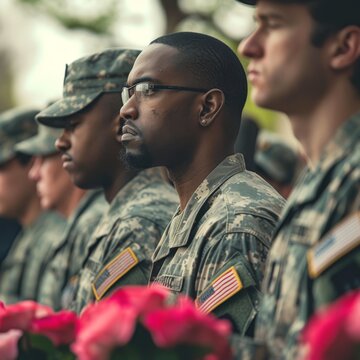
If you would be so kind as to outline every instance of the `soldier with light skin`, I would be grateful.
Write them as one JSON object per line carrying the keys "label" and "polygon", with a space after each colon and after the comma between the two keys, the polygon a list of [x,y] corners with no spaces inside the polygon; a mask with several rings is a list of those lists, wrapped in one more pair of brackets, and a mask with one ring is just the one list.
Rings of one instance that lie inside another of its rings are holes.
{"label": "soldier with light skin", "polygon": [[63,166],[77,186],[85,189],[102,188],[110,208],[105,211],[97,229],[89,237],[82,250],[83,262],[77,278],[70,280],[63,293],[63,305],[79,312],[88,302],[101,299],[118,286],[147,284],[151,266],[151,255],[176,207],[178,200],[173,188],[163,180],[161,173],[156,169],[141,171],[128,168],[119,155],[124,152],[123,146],[117,138],[119,115],[119,109],[121,105],[121,90],[125,83],[129,71],[139,51],[123,49],[110,49],[76,60],[67,67],[64,85],[64,97],[36,116],[39,122],[48,126],[64,129],[55,144],[62,154]]}
{"label": "soldier with light skin", "polygon": [[270,239],[284,202],[280,195],[256,174],[246,171],[242,154],[234,154],[234,145],[239,128],[242,109],[247,93],[245,73],[235,53],[222,42],[210,36],[188,32],[179,32],[158,38],[145,48],[135,62],[122,93],[124,104],[120,111],[121,119],[121,139],[126,149],[126,159],[131,166],[140,167],[165,166],[180,198],[180,206],[173,217],[154,253],[150,281],[160,283],[170,289],[174,295],[184,293],[194,299],[200,310],[231,320],[235,332],[251,335],[260,297],[258,287],[262,278],[264,262],[270,245]]}
{"label": "soldier with light skin", "polygon": [[299,343],[302,330],[309,319],[318,309],[331,303],[350,291],[360,287],[359,273],[360,253],[359,247],[360,217],[360,44],[360,14],[357,0],[238,0],[246,4],[256,5],[255,18],[257,22],[256,30],[238,46],[239,53],[249,58],[248,77],[252,85],[252,98],[259,106],[283,112],[288,116],[295,135],[302,145],[311,163],[297,184],[288,200],[288,204],[277,229],[267,263],[266,274],[262,287],[264,296],[256,324],[255,342],[238,341],[239,358],[294,359],[306,354],[306,348]]}
{"label": "soldier with light skin", "polygon": [[[0,299],[8,303],[15,302],[23,299],[21,290],[25,281],[24,277],[28,272],[32,257],[28,255],[31,249],[38,251],[40,245],[42,250],[46,251],[50,248],[52,241],[56,241],[64,224],[64,220],[56,214],[42,211],[40,200],[37,194],[35,182],[28,177],[28,173],[32,165],[33,158],[28,155],[16,153],[16,145],[22,141],[36,134],[37,128],[34,117],[38,111],[30,110],[14,109],[0,114],[0,142],[1,146],[0,157],[0,214],[17,220],[22,226],[22,231],[18,234],[0,268]],[[31,281],[36,282],[36,277]]]}
{"label": "soldier with light skin", "polygon": [[70,217],[72,213],[76,208],[86,191],[76,187],[70,178],[68,173],[63,169],[61,155],[55,147],[55,142],[61,130],[52,129],[48,129],[40,125],[38,135],[23,142],[18,144],[16,148],[17,152],[34,156],[34,161],[29,172],[30,179],[36,182],[37,191],[41,201],[42,208],[55,210],[61,214],[66,218]]}

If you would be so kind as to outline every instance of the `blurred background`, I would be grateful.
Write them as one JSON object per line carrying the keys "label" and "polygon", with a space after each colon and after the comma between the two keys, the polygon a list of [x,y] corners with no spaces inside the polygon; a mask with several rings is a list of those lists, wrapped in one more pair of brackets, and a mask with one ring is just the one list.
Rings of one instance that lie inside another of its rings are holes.
{"label": "blurred background", "polygon": [[[85,55],[111,47],[143,48],[153,39],[166,33],[183,30],[201,32],[220,38],[236,51],[239,41],[250,33],[254,27],[253,8],[238,3],[234,0],[59,0],[0,0],[0,112],[15,106],[43,106],[50,101],[61,96],[65,64]],[[249,99],[245,108],[245,115],[254,118],[261,128],[266,128],[272,131],[280,132],[291,138],[286,119],[278,114],[257,108]],[[240,59],[245,66],[247,61]]]}

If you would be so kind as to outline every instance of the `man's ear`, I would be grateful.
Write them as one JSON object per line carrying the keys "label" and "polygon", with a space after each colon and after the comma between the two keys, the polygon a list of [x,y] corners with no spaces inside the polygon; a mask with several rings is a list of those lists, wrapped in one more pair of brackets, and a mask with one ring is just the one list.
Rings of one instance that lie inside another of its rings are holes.
{"label": "man's ear", "polygon": [[359,59],[360,55],[360,27],[354,25],[348,26],[339,31],[335,36],[331,50],[332,50],[332,57],[330,65],[335,70],[342,70],[352,66]]}
{"label": "man's ear", "polygon": [[211,124],[218,114],[224,105],[225,101],[225,97],[223,92],[218,89],[211,89],[206,93],[202,96],[202,100],[201,107],[199,115],[199,121],[201,126],[205,127]]}

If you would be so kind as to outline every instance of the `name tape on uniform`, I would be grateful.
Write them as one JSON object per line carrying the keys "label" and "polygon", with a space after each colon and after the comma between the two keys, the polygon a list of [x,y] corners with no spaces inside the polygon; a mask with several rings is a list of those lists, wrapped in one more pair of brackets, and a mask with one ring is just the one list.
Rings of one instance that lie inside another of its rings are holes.
{"label": "name tape on uniform", "polygon": [[315,278],[331,265],[360,244],[360,212],[358,212],[353,215],[349,216],[336,226],[327,234],[324,237],[319,243],[309,250],[307,254],[308,264],[308,269],[310,277]]}
{"label": "name tape on uniform", "polygon": [[128,247],[107,264],[100,272],[95,279],[92,285],[93,292],[97,300],[100,300],[109,288],[119,279],[135,266],[136,266],[139,261],[138,259],[130,247]]}
{"label": "name tape on uniform", "polygon": [[232,296],[243,288],[243,285],[237,272],[234,266],[233,266],[224,272],[213,281],[210,286],[205,289],[195,301],[195,303],[198,309],[206,313],[209,313]]}

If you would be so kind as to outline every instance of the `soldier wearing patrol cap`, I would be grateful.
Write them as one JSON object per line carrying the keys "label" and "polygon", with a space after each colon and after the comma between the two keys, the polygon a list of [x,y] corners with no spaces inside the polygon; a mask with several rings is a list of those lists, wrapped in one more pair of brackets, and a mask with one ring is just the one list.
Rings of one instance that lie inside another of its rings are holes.
{"label": "soldier wearing patrol cap", "polygon": [[151,281],[160,283],[169,288],[175,294],[185,293],[194,299],[199,309],[231,320],[235,331],[241,334],[251,334],[260,299],[259,287],[271,238],[284,202],[280,195],[260,177],[246,170],[242,154],[234,154],[234,144],[239,129],[242,109],[247,95],[246,78],[242,66],[234,52],[222,42],[207,35],[187,32],[166,35],[155,40],[139,55],[128,77],[128,86],[123,89],[123,106],[120,112],[124,124],[121,138],[126,148],[126,156],[129,163],[135,166],[166,166],[180,198],[180,205],[154,253]]}
{"label": "soldier wearing patrol cap", "polygon": [[34,135],[38,129],[34,118],[38,110],[26,110],[17,108],[0,114],[0,215],[18,220],[22,228],[0,268],[0,299],[5,302],[14,302],[22,299],[21,290],[25,280],[25,276],[28,272],[31,259],[30,251],[49,250],[53,241],[59,238],[65,222],[63,218],[52,212],[42,212],[39,199],[37,195],[35,183],[27,177],[32,163],[32,157],[28,155],[17,154],[15,150],[16,144]]}
{"label": "soldier wearing patrol cap", "polygon": [[119,110],[122,104],[120,94],[132,65],[139,52],[135,50],[110,49],[76,60],[66,68],[63,97],[38,115],[36,120],[48,126],[63,128],[63,132],[56,142],[56,146],[62,153],[63,165],[70,175],[75,184],[84,189],[102,187],[110,207],[101,220],[95,232],[79,251],[84,254],[82,268],[76,278],[70,279],[63,293],[63,306],[71,308],[79,312],[90,300],[99,300],[116,286],[147,283],[150,271],[152,253],[177,204],[177,197],[172,187],[165,182],[157,168],[140,172],[128,169],[118,156],[122,151],[122,145],[117,140],[117,124],[119,120]]}
{"label": "soldier wearing patrol cap", "polygon": [[69,279],[77,274],[81,266],[83,255],[75,249],[82,248],[95,229],[103,213],[107,207],[102,191],[98,190],[86,191],[75,186],[62,166],[61,154],[55,146],[55,142],[62,130],[39,125],[39,130],[37,135],[23,141],[16,145],[16,152],[34,156],[34,162],[29,173],[29,177],[36,182],[39,196],[40,196],[42,208],[55,210],[68,220],[68,226],[64,231],[64,235],[52,243],[51,251],[44,252],[40,249],[31,249],[29,256],[31,263],[27,267],[27,272],[24,276],[21,292],[21,297],[27,299],[34,299],[43,304],[48,305],[57,310],[61,307],[60,299],[62,291]]}
{"label": "soldier wearing patrol cap", "polygon": [[254,171],[265,179],[269,183],[286,199],[288,198],[298,174],[303,164],[303,162],[298,149],[284,139],[280,135],[266,131],[261,131],[257,139],[256,148],[254,158]]}
{"label": "soldier wearing patrol cap", "polygon": [[256,358],[285,359],[297,359],[303,355],[306,348],[299,344],[301,332],[310,317],[320,308],[334,301],[353,289],[360,289],[360,246],[360,25],[359,0],[248,0],[242,2],[256,4],[255,16],[258,22],[256,30],[239,45],[239,52],[250,59],[248,69],[249,80],[252,84],[252,98],[258,105],[283,112],[288,115],[295,135],[303,146],[310,163],[293,190],[277,230],[267,264],[266,273],[262,288],[264,296],[256,324],[255,343],[238,341],[239,358]]}

